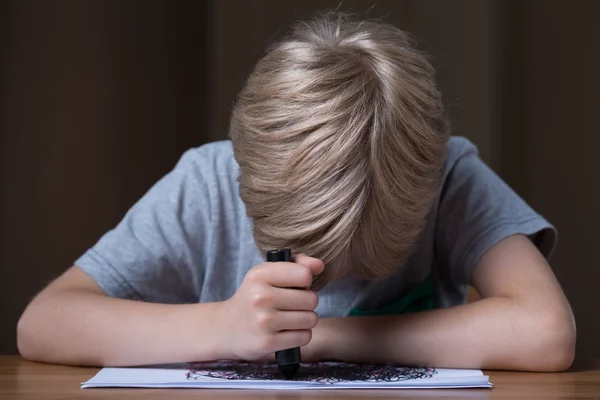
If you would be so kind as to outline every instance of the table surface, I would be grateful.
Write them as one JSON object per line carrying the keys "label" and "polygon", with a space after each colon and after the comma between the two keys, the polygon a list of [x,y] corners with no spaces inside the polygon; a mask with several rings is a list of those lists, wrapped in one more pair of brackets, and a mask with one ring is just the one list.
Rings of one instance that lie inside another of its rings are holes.
{"label": "table surface", "polygon": [[0,399],[88,399],[140,398],[149,399],[209,398],[213,399],[331,399],[346,398],[354,400],[393,397],[427,398],[446,399],[452,398],[473,399],[600,399],[600,360],[592,360],[586,363],[578,363],[569,371],[562,373],[524,373],[485,371],[494,385],[493,389],[428,389],[410,390],[406,389],[356,390],[290,391],[262,390],[164,389],[122,388],[80,389],[80,383],[89,379],[100,369],[96,368],[83,368],[43,364],[24,361],[19,356],[0,356]]}

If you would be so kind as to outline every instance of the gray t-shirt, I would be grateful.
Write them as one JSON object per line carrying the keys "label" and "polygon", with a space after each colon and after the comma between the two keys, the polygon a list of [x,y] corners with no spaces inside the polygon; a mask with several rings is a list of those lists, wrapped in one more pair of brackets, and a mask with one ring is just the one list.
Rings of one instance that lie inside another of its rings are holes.
{"label": "gray t-shirt", "polygon": [[[174,169],[157,182],[126,214],[121,222],[74,262],[90,275],[107,294],[115,297],[161,303],[187,303],[221,301],[230,298],[240,285],[247,271],[265,260],[253,241],[250,219],[246,216],[245,207],[238,194],[238,166],[234,158],[230,141],[218,141],[191,149],[184,153]],[[495,174],[479,157],[475,146],[465,138],[452,137],[449,142],[449,153],[443,181],[427,226],[411,258],[386,280],[364,281],[349,276],[331,283],[320,291],[317,312],[321,317],[416,311],[429,308],[454,306],[464,302],[473,269],[486,250],[505,237],[516,234],[528,235],[547,258],[556,244],[556,229],[536,212]]]}

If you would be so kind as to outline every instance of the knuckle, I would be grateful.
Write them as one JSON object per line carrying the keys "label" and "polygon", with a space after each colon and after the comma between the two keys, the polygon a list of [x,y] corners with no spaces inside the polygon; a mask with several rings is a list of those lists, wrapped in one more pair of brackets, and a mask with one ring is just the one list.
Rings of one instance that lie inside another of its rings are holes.
{"label": "knuckle", "polygon": [[272,326],[274,321],[274,317],[273,313],[266,312],[262,312],[257,314],[256,320],[257,326],[262,330],[270,330],[271,326]]}
{"label": "knuckle", "polygon": [[270,294],[266,289],[261,289],[254,291],[250,297],[250,303],[252,307],[257,308],[266,308],[271,306],[273,302],[272,296]]}
{"label": "knuckle", "polygon": [[246,278],[249,282],[254,283],[261,282],[262,280],[263,274],[263,270],[262,265],[258,265],[249,270],[247,274],[246,273]]}

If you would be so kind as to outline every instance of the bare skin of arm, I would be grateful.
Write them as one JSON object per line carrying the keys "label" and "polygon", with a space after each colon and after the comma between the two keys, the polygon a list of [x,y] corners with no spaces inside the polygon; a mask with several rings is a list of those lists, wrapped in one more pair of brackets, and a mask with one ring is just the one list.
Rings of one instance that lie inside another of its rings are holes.
{"label": "bare skin of arm", "polygon": [[475,302],[451,308],[397,316],[354,317],[322,319],[314,330],[314,340],[306,347],[306,354],[315,358],[335,359],[354,362],[388,362],[410,365],[461,368],[536,371],[563,371],[573,363],[576,336],[575,321],[569,304],[545,259],[526,237],[517,235],[505,239],[489,250],[475,268],[472,283],[483,299]]}
{"label": "bare skin of arm", "polygon": [[[219,308],[219,303],[175,305],[154,304],[111,298],[106,295],[87,274],[77,267],[72,267],[37,296],[28,307],[21,318],[17,328],[19,350],[24,358],[54,363],[82,365],[107,365],[122,366],[134,364],[142,365],[157,362],[183,362],[195,359],[211,359],[219,357],[215,341],[218,335],[214,330],[214,324],[200,324],[198,320],[213,321]],[[199,327],[204,340],[197,340]]]}
{"label": "bare skin of arm", "polygon": [[272,263],[261,264],[250,270],[235,295],[225,301],[212,303],[171,305],[150,303],[108,297],[88,275],[76,266],[69,269],[34,298],[23,314],[17,326],[18,347],[21,354],[26,359],[44,362],[77,365],[106,366],[124,366],[231,359],[259,359],[281,349],[306,345],[311,339],[311,329],[318,323],[314,311],[318,300],[315,292],[295,290],[290,287],[308,287],[314,275],[323,270],[323,264],[318,260],[299,255],[294,263],[283,266]]}

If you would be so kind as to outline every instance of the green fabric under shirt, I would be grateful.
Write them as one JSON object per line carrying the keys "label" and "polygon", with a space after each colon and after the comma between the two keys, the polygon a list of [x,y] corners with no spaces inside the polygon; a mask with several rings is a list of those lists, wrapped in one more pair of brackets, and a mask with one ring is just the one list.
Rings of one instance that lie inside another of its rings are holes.
{"label": "green fabric under shirt", "polygon": [[434,309],[434,294],[433,279],[430,275],[422,284],[395,302],[382,308],[371,310],[361,310],[354,308],[351,309],[349,316],[370,316],[383,315],[406,314]]}

